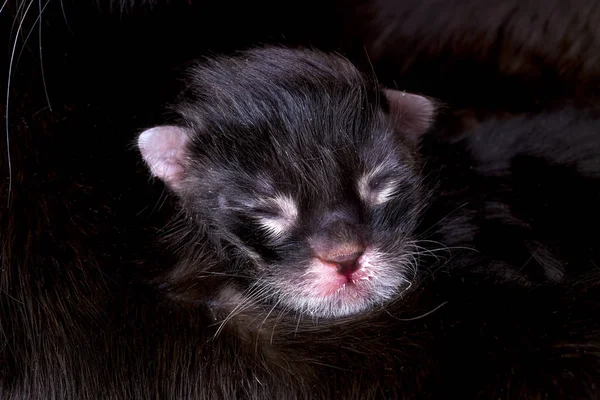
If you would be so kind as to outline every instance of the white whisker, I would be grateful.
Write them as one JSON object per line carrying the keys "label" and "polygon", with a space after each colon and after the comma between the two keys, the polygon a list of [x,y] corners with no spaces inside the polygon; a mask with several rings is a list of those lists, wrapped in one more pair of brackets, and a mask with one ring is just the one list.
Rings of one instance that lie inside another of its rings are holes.
{"label": "white whisker", "polygon": [[393,317],[399,321],[412,321],[424,318],[431,314],[435,312],[448,303],[447,301],[442,303],[433,309],[421,315],[415,317],[403,319],[401,318]]}
{"label": "white whisker", "polygon": [[301,313],[297,313],[298,318],[297,321],[295,328],[294,334],[294,338],[295,338],[298,332],[299,327],[300,323],[300,322],[302,315]]}
{"label": "white whisker", "polygon": [[38,0],[39,12],[38,20],[39,32],[38,38],[40,63],[41,74],[44,91],[49,110],[52,112],[52,108],[47,88],[43,63],[42,38],[42,16],[43,12],[48,4],[49,4],[50,0],[47,0],[44,6],[42,7],[41,0]]}
{"label": "white whisker", "polygon": [[68,22],[64,6],[64,1],[62,0],[60,0],[61,11],[66,25],[68,30],[72,33],[73,31],[70,26],[69,22]]}
{"label": "white whisker", "polygon": [[270,340],[270,344],[272,345],[276,326],[277,324],[282,318],[285,315],[289,312],[290,308],[287,306],[280,310],[279,314],[274,323],[272,329]]}
{"label": "white whisker", "polygon": [[470,203],[471,202],[466,202],[456,208],[443,217],[437,222],[428,228],[423,232],[422,231],[421,236],[428,234],[431,230],[437,226],[445,220],[450,216],[464,207]]}
{"label": "white whisker", "polygon": [[11,84],[14,59],[18,42],[18,37],[23,27],[23,24],[30,9],[33,3],[33,0],[30,1],[23,13],[23,15],[18,25],[13,43],[9,65],[6,94],[5,111],[5,120],[7,155],[9,179],[7,202],[8,207],[10,204],[12,189],[12,165],[10,149],[9,119],[9,113]]}
{"label": "white whisker", "polygon": [[263,300],[268,297],[268,288],[260,283],[261,282],[257,282],[247,290],[242,295],[245,300],[236,305],[233,309],[221,322],[217,330],[213,336],[213,340],[219,335],[225,326],[229,321],[240,313],[244,311],[257,302]]}
{"label": "white whisker", "polygon": [[[276,309],[280,302],[280,299],[278,299],[267,314],[257,329],[257,332],[261,332],[263,326],[266,322],[274,310]],[[258,348],[260,335],[261,334],[257,335],[257,338],[255,346],[255,352],[258,353]]]}

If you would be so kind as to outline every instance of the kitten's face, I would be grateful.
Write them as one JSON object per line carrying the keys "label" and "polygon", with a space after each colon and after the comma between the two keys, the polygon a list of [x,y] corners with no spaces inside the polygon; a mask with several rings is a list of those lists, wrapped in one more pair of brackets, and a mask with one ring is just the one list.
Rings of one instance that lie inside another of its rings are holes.
{"label": "kitten's face", "polygon": [[[236,249],[249,263],[224,263],[234,273],[243,264],[244,275],[252,277],[247,284],[252,293],[260,293],[260,298],[283,308],[321,317],[339,317],[364,311],[397,295],[410,286],[416,268],[411,241],[425,200],[418,162],[413,153],[392,126],[386,113],[371,104],[366,112],[365,98],[349,92],[337,99],[331,95],[325,110],[320,101],[304,101],[301,112],[286,110],[243,121],[229,120],[218,124],[202,115],[203,129],[222,131],[214,134],[172,127],[155,128],[140,135],[139,145],[154,174],[164,179],[179,195],[185,207],[203,227]],[[150,148],[160,148],[152,157]]]}
{"label": "kitten's face", "polygon": [[[336,137],[335,141],[321,140],[317,147],[305,143],[299,148],[274,146],[240,151],[252,158],[252,166],[227,167],[219,169],[218,163],[211,168],[220,178],[208,180],[215,186],[203,186],[201,190],[214,193],[212,199],[198,200],[200,204],[212,204],[216,224],[235,237],[255,262],[253,272],[258,286],[267,288],[268,293],[283,306],[315,315],[335,317],[359,312],[394,296],[410,284],[415,267],[410,244],[423,199],[415,161],[407,150],[395,140],[390,132],[379,126]],[[329,138],[329,133],[323,132],[323,138]]]}

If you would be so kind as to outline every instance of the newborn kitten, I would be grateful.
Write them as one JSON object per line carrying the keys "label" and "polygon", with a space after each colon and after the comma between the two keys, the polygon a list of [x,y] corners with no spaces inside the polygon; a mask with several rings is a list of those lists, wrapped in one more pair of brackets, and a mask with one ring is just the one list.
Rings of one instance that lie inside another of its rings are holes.
{"label": "newborn kitten", "polygon": [[[187,358],[189,384],[203,396],[266,398],[432,398],[488,396],[544,396],[552,393],[590,399],[597,395],[599,326],[595,258],[579,259],[567,251],[575,241],[548,226],[563,204],[557,196],[540,205],[534,186],[559,178],[557,165],[580,172],[585,181],[573,187],[594,189],[597,152],[583,152],[583,143],[590,143],[593,122],[575,112],[487,125],[453,143],[442,132],[428,131],[419,147],[418,140],[431,127],[435,106],[425,97],[380,88],[372,78],[362,75],[344,58],[311,51],[265,48],[207,61],[191,70],[188,89],[174,109],[173,124],[148,129],[138,137],[139,150],[152,175],[164,181],[180,200],[183,225],[173,234],[181,261],[157,278],[168,299],[165,308],[177,310],[171,324],[197,324],[182,347],[191,354],[200,345],[201,360]],[[572,141],[560,139],[561,128],[573,131]],[[180,368],[167,352],[168,372]],[[538,155],[547,163],[532,169]],[[557,180],[556,192],[570,180]]]}
{"label": "newborn kitten", "polygon": [[[180,119],[177,125],[156,127],[143,132],[138,139],[139,149],[152,174],[165,182],[179,196],[184,213],[193,223],[197,235],[180,264],[168,277],[169,287],[176,293],[194,277],[218,273],[211,283],[213,292],[207,292],[203,282],[199,295],[209,301],[223,288],[252,295],[265,302],[317,317],[341,317],[361,312],[387,301],[409,287],[415,273],[413,235],[427,198],[412,140],[426,130],[433,116],[434,105],[425,97],[389,90],[379,91],[375,82],[364,78],[352,65],[343,59],[314,52],[269,49],[250,51],[235,58],[215,59],[193,69],[188,93],[192,98],[176,106]],[[393,125],[390,114],[398,121]]]}

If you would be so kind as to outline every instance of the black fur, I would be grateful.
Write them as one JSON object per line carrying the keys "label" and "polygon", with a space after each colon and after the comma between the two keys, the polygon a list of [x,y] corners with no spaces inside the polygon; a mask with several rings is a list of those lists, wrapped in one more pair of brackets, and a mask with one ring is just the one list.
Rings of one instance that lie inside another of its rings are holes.
{"label": "black fur", "polygon": [[[484,275],[494,276],[493,270],[505,277],[531,283],[551,282],[555,283],[576,282],[583,274],[598,270],[600,259],[597,237],[591,233],[600,221],[600,212],[597,205],[600,200],[600,124],[597,111],[584,112],[568,108],[559,112],[517,117],[506,121],[490,120],[474,130],[455,135],[444,131],[443,127],[436,128],[436,134],[425,138],[422,149],[434,170],[427,171],[439,182],[437,201],[432,205],[429,215],[431,224],[442,217],[446,221],[439,233],[439,241],[449,246],[471,243],[483,255],[488,256],[491,264],[482,271]],[[450,148],[448,140],[440,138],[453,137]]]}
{"label": "black fur", "polygon": [[597,398],[600,379],[600,363],[598,348],[600,341],[600,325],[598,293],[600,286],[599,242],[594,230],[600,221],[598,206],[600,191],[600,124],[597,111],[580,111],[568,108],[558,112],[488,121],[475,130],[455,134],[440,126],[424,138],[421,149],[427,160],[427,173],[438,185],[423,225],[423,232],[430,235],[429,249],[439,248],[439,243],[449,247],[447,263],[434,271],[430,279],[443,282],[442,292],[461,309],[454,321],[445,326],[450,332],[443,343],[448,352],[445,362],[453,366],[458,358],[465,367],[458,369],[440,367],[446,383],[467,396],[543,398]]}
{"label": "black fur", "polygon": [[[141,167],[136,171],[135,154],[122,152],[137,127],[162,121],[161,104],[171,83],[172,68],[209,50],[228,50],[263,40],[309,41],[321,35],[320,46],[332,46],[330,13],[301,11],[300,24],[270,17],[271,6],[257,9],[184,4],[156,5],[153,11],[138,9],[131,15],[100,14],[84,2],[64,2],[68,25],[63,22],[61,2],[51,0],[42,20],[45,75],[53,111],[46,108],[35,27],[20,61],[13,69],[9,115],[13,176],[10,207],[0,209],[2,264],[0,291],[0,397],[9,399],[88,398],[153,398],[236,397],[245,392],[260,393],[269,398],[284,398],[289,389],[300,398],[340,388],[339,396],[360,391],[364,397],[385,387],[388,398],[401,391],[407,398],[461,394],[506,397],[542,393],[564,398],[597,398],[598,366],[598,291],[594,271],[582,274],[568,291],[558,285],[540,288],[506,287],[473,279],[475,283],[443,274],[421,285],[419,294],[387,309],[403,318],[417,317],[452,299],[428,318],[398,322],[380,312],[351,323],[325,325],[317,336],[310,330],[283,341],[290,364],[278,352],[278,368],[259,359],[259,366],[270,366],[253,376],[243,361],[235,365],[214,363],[248,351],[248,337],[214,344],[206,339],[214,333],[205,327],[215,322],[211,312],[159,300],[143,281],[174,261],[150,245],[169,210],[168,204],[153,208],[162,191],[161,185],[148,186]],[[488,88],[481,94],[495,110],[496,89],[504,91],[491,62],[469,90],[460,92],[478,66],[464,70],[458,65],[450,80],[435,58],[431,69],[418,62],[412,70],[420,76],[411,88],[435,94],[431,82],[455,82],[449,89],[438,92],[447,101],[461,94],[472,94],[475,87]],[[36,16],[31,11],[20,37],[10,30],[17,9],[11,1],[0,16],[0,26],[9,50],[17,36],[17,53]],[[573,97],[576,90],[563,90],[564,80],[552,65],[552,97]],[[507,86],[508,99],[520,99],[521,78],[519,84]],[[594,258],[588,252],[582,263],[564,271],[586,270]],[[447,57],[451,60],[474,48],[458,45]],[[277,324],[273,341],[296,328]],[[594,65],[594,54],[575,61],[574,72],[589,61]],[[483,97],[464,96],[456,103],[477,104]],[[391,85],[401,69],[390,68],[385,78]],[[1,76],[8,76],[9,54],[0,65]],[[590,77],[566,81],[584,89]],[[7,204],[8,180],[2,180],[2,204]],[[192,39],[194,44],[181,49],[174,44]],[[8,176],[5,156],[0,159],[3,176]],[[401,87],[410,88],[412,76],[408,73]],[[538,223],[534,236],[539,241],[544,231]],[[229,40],[233,27],[245,33]],[[502,263],[523,258],[500,255]],[[539,273],[527,274],[528,281],[539,281]],[[564,248],[567,259],[575,259],[568,245]],[[536,262],[533,269],[544,270],[547,263]],[[270,320],[264,327],[270,343]],[[572,210],[587,215],[576,203]],[[0,149],[5,155],[6,143],[2,139]],[[452,166],[462,160],[445,159]],[[460,369],[457,360],[469,362]],[[424,36],[409,34],[413,41]]]}
{"label": "black fur", "polygon": [[597,29],[600,22],[600,7],[597,1],[582,0],[567,2],[561,0],[524,2],[517,0],[486,2],[478,0],[434,1],[357,0],[340,8],[340,19],[344,28],[342,39],[345,49],[368,68],[373,65],[379,78],[388,85],[397,85],[406,90],[419,90],[450,103],[455,107],[486,112],[510,112],[538,111],[572,102],[583,104],[598,101],[597,88],[600,83],[600,40]]}

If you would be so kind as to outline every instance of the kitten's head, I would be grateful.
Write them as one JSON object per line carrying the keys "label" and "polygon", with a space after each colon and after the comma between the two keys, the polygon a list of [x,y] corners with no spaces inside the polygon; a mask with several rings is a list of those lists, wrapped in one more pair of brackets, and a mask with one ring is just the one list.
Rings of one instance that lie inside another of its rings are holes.
{"label": "kitten's head", "polygon": [[363,76],[345,59],[317,52],[267,48],[243,53],[239,56],[209,61],[193,69],[187,99],[175,107],[181,118],[180,125],[151,128],[139,135],[138,144],[142,155],[152,174],[165,182],[179,197],[185,210],[209,236],[237,251],[227,253],[229,257],[242,258],[244,262],[224,261],[221,265],[233,275],[239,267],[265,295],[266,301],[277,302],[283,307],[321,317],[337,317],[357,313],[391,298],[409,286],[415,271],[411,242],[426,196],[413,146],[414,138],[428,127],[433,115],[432,103],[423,97],[378,88],[375,82]]}

